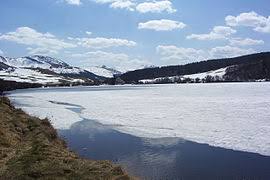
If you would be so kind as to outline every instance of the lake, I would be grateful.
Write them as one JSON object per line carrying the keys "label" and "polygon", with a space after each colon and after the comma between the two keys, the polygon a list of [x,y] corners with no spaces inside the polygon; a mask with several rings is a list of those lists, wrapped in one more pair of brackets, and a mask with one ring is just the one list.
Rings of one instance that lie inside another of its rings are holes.
{"label": "lake", "polygon": [[185,84],[126,86],[75,87],[69,88],[44,88],[13,91],[9,96],[14,104],[30,114],[43,118],[48,117],[61,136],[66,139],[71,149],[83,156],[92,159],[108,159],[120,164],[131,174],[146,179],[270,179],[270,83],[220,83],[218,84]]}

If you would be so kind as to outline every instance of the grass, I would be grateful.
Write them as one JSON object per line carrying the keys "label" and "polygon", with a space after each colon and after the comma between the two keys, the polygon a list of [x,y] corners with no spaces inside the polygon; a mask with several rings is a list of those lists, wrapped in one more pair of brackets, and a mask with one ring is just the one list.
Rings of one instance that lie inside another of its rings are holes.
{"label": "grass", "polygon": [[113,165],[110,161],[97,161],[82,159],[73,152],[69,151],[64,141],[59,138],[55,129],[51,125],[48,119],[42,120],[28,115],[21,110],[14,108],[6,97],[0,97],[0,179],[24,179],[28,180],[35,179],[90,179],[101,180],[105,179],[126,180],[131,179],[122,169],[121,167]]}

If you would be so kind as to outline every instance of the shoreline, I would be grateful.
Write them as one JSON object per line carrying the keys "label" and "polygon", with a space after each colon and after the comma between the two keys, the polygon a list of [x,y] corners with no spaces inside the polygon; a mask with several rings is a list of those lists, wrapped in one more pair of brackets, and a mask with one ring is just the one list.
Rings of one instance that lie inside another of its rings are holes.
{"label": "shoreline", "polygon": [[[81,116],[81,114],[77,112],[75,112],[68,106],[74,106],[74,104],[77,106],[80,104],[80,100],[79,102],[78,99],[73,101],[65,100],[62,97],[62,95],[58,96],[57,93],[58,91],[62,93],[63,93],[64,96],[65,93],[74,92],[72,91],[77,92],[92,91],[92,88],[94,92],[101,90],[102,90],[102,93],[106,92],[102,87],[74,87],[70,88],[69,87],[65,88],[60,88],[60,91],[59,90],[58,88],[54,88],[42,89],[41,88],[35,89],[26,90],[26,91],[22,90],[18,90],[18,92],[11,92],[12,95],[8,96],[11,98],[12,102],[14,101],[15,105],[20,108],[21,108],[30,114],[41,118],[50,117],[53,121],[55,128],[60,129],[64,129],[69,128],[72,124],[82,120],[83,118],[84,117],[89,118],[91,116],[84,114],[85,116]],[[255,144],[257,145],[255,149],[254,150],[255,145],[248,146],[245,146],[243,142],[240,146],[236,146],[239,144],[229,143],[229,145],[225,146],[228,143],[219,144],[219,140],[217,144],[217,142],[214,137],[209,139],[207,134],[205,134],[198,140],[196,136],[194,136],[192,132],[188,130],[187,134],[181,134],[177,137],[183,137],[190,136],[187,139],[195,141],[201,143],[205,143],[209,144],[213,146],[237,150],[248,152],[254,152],[258,153],[262,155],[265,155],[265,151],[261,152],[260,153],[260,149],[264,149],[260,143],[260,140],[256,141],[252,139],[259,139],[261,138],[256,138],[257,136],[251,139],[253,143],[250,144]],[[94,108],[97,106],[93,106],[94,103],[84,103],[83,107],[87,110],[87,107],[91,107],[91,109],[95,109],[95,112],[98,112],[98,114],[93,116],[98,116],[96,117],[92,117],[93,118],[102,120],[98,122],[102,122],[104,110],[105,111],[107,110],[105,109],[102,110],[103,106],[103,105],[96,109]],[[264,84],[268,87],[267,83],[244,83],[245,86],[240,86],[243,83],[241,83],[236,84],[240,87],[241,91],[246,89],[245,85],[248,85],[248,87],[253,86],[253,84],[256,89],[264,89]],[[22,99],[20,97],[20,93],[27,93],[23,96],[28,96],[29,91],[30,92],[37,92],[33,94],[33,100],[30,99],[32,98]],[[147,137],[153,137],[157,138],[160,137],[160,134],[156,134],[150,130],[150,133],[148,129],[145,133],[148,134]],[[85,99],[87,98],[91,99],[91,102],[95,102],[96,98],[92,99],[90,98],[98,96],[99,92],[98,94],[93,94],[96,96],[84,96],[79,98]],[[168,135],[173,137],[176,135],[169,129],[171,128],[168,128],[163,130],[170,134]],[[134,131],[128,133],[134,134],[137,136],[142,136],[144,135],[140,134],[141,130],[137,131],[132,130]],[[130,87],[138,92],[136,88],[138,87],[141,90],[139,87],[144,87],[144,86],[148,87],[150,85],[138,85],[138,86]],[[109,124],[114,124],[119,119],[115,118],[114,119],[109,121]],[[177,87],[181,88],[180,85],[161,85],[161,87],[166,86],[173,87]],[[208,90],[212,88],[212,84],[207,85],[203,84],[199,86],[204,87],[209,86]],[[191,88],[195,89],[197,88],[195,84],[194,85],[190,84],[191,85],[186,85],[185,89],[191,86],[193,86]],[[235,95],[231,98],[236,99],[245,99]],[[120,88],[112,86],[108,86],[109,89],[114,88],[112,89],[120,90],[118,89]],[[118,98],[116,99],[122,99],[116,95],[120,93],[121,97],[122,96],[123,92],[122,94],[121,91],[114,96]],[[105,99],[105,97],[109,97],[110,91],[108,91],[108,94],[102,95]],[[228,86],[220,84],[221,85],[226,89],[230,88],[232,86]],[[219,127],[221,128],[223,132],[229,129],[224,127]],[[238,135],[234,133],[233,135],[234,139],[238,139]],[[68,121],[62,121],[67,119],[64,114],[68,115],[66,114],[71,113],[66,117],[69,117]],[[213,127],[211,133],[213,133],[220,132],[220,131],[213,130]],[[52,97],[47,99],[46,98],[44,99],[41,97],[45,97],[48,95]],[[124,87],[126,86],[122,86],[120,89],[129,90]],[[245,141],[248,141],[247,138],[241,138]],[[53,99],[54,99],[54,103],[48,100]],[[221,91],[217,94],[223,94],[223,91]],[[45,93],[50,93],[45,96],[42,95]],[[231,141],[229,138],[228,142],[229,142],[233,141],[233,137]],[[60,103],[56,106],[53,104],[57,104],[58,101]],[[160,86],[154,85],[152,86],[155,87],[159,87]],[[35,108],[30,108],[34,105],[35,103]],[[50,107],[47,112],[46,107]],[[217,110],[214,110],[214,112],[218,112],[218,108]],[[126,130],[122,130],[122,132],[127,132]],[[245,116],[245,114],[242,114],[241,117]],[[219,86],[219,84],[215,84],[213,85]],[[15,102],[19,102],[18,106]],[[67,102],[72,103],[73,103],[68,105]],[[170,114],[174,114],[174,112],[170,112]],[[212,108],[209,109],[215,109],[215,108],[211,106]],[[113,107],[111,104],[109,108]],[[255,114],[249,113],[250,115],[248,116]],[[144,124],[139,125],[143,127]],[[230,110],[233,111],[237,108]],[[253,93],[259,93],[257,91]],[[196,94],[200,96],[202,94]],[[227,102],[226,98],[224,102]],[[240,121],[236,121],[240,123],[242,122]],[[136,127],[136,124],[132,126]],[[207,96],[206,100],[209,99]],[[107,123],[105,119],[105,124]],[[67,97],[69,96],[65,96],[63,97]],[[239,107],[241,106],[237,106],[235,107]],[[208,131],[204,131],[202,132],[206,132]],[[151,91],[147,91],[150,92],[151,94]],[[135,97],[139,97],[139,94],[138,96]],[[238,108],[240,111],[241,109]],[[248,113],[249,111],[245,112]],[[209,101],[212,102],[212,100]],[[117,122],[116,125],[118,125]],[[203,126],[202,129],[204,129]],[[180,130],[179,133],[181,133]],[[220,133],[219,134],[216,135],[220,135]],[[230,84],[233,85],[235,84]],[[220,89],[222,88],[217,88]],[[18,94],[18,99],[17,97]],[[208,101],[203,101],[206,102]],[[23,103],[25,102],[26,104]],[[139,102],[142,103],[144,102]],[[213,103],[209,104],[210,105]],[[83,111],[86,112],[88,111]],[[63,113],[58,113],[61,112]],[[189,117],[185,118],[186,119]],[[255,128],[250,128],[253,129]]]}
{"label": "shoreline", "polygon": [[[233,177],[229,179],[235,179],[235,177],[240,176],[248,178],[253,176],[258,177],[269,177],[269,168],[266,166],[270,161],[269,157],[262,156],[261,154],[239,151],[211,146],[207,144],[188,141],[182,142],[167,146],[166,144],[156,146],[149,141],[127,134],[119,132],[115,130],[97,132],[102,126],[96,126],[88,120],[83,120],[73,124],[71,129],[64,131],[57,131],[62,139],[65,139],[68,144],[68,147],[84,158],[98,160],[108,160],[125,168],[130,173],[136,177],[146,178],[159,177],[174,179],[180,177],[190,177],[186,179],[194,178],[202,176],[205,179],[210,179],[216,177],[211,171],[213,166],[217,167],[214,172],[218,172],[219,177]],[[67,102],[58,100],[47,102],[63,105],[67,105]],[[200,159],[204,162],[209,162],[202,167],[195,159]],[[13,99],[12,96],[7,95],[16,107],[20,108]],[[32,91],[43,92],[43,88],[38,88]],[[198,175],[193,177],[193,172],[197,171],[201,172]],[[70,87],[59,88],[63,89],[67,89],[62,92],[69,91]],[[131,157],[142,157],[142,159],[134,158]],[[30,104],[35,103],[30,100]],[[70,104],[69,105],[74,106],[77,104]],[[88,89],[92,87],[84,87]],[[153,155],[156,158],[152,159]],[[157,171],[152,169],[159,169]],[[50,88],[53,90],[56,88]]]}
{"label": "shoreline", "polygon": [[67,88],[80,86],[85,87],[90,87],[109,86],[134,86],[155,85],[170,85],[177,84],[175,85],[194,84],[230,84],[249,83],[270,83],[270,81],[228,81],[212,82],[208,82],[202,83],[202,82],[178,83],[138,83],[132,84],[134,83],[116,84],[109,84],[103,83],[105,84],[89,85],[85,84],[71,86],[64,84],[47,85],[35,83],[20,82],[12,81],[8,81],[1,79],[0,80],[0,95],[5,95],[5,91],[6,92],[18,90],[28,89],[47,88]]}
{"label": "shoreline", "polygon": [[0,107],[1,116],[0,127],[0,132],[1,136],[0,141],[0,178],[8,179],[25,178],[32,179],[57,178],[70,179],[74,178],[85,179],[131,179],[123,169],[109,161],[97,161],[80,158],[76,153],[70,151],[67,146],[65,141],[60,138],[48,119],[42,120],[38,118],[30,116],[21,110],[14,107],[6,96],[1,96]]}

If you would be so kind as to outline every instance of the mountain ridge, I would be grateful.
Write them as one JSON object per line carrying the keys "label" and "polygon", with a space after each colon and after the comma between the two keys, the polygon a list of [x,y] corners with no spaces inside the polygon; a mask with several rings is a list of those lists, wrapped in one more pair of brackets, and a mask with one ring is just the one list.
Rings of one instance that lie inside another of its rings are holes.
{"label": "mountain ridge", "polygon": [[69,84],[67,83],[74,84],[98,84],[104,81],[105,77],[100,76],[81,68],[72,66],[63,61],[59,59],[54,58],[47,56],[36,55],[32,56],[28,56],[17,58],[13,58],[0,56],[0,78],[6,80],[13,80],[19,82],[33,83],[48,84]]}
{"label": "mountain ridge", "polygon": [[105,84],[156,83],[175,83],[198,82],[228,82],[251,81],[266,81],[270,79],[270,51],[231,58],[216,59],[190,63],[183,65],[178,65],[155,67],[147,67],[143,69],[139,69],[123,73],[106,66],[95,66],[84,69],[82,68],[72,66],[61,60],[47,56],[36,55],[17,58],[12,58],[0,56],[0,79],[7,81],[14,81],[24,83],[29,83],[46,85],[50,86],[61,85],[92,85]]}
{"label": "mountain ridge", "polygon": [[[242,56],[231,58],[216,59],[197,62],[181,65],[166,66],[150,68],[136,70],[132,71],[122,74],[119,78],[126,83],[139,83],[140,80],[148,79],[163,78],[174,77],[176,76],[181,77],[185,75],[191,75],[201,73],[209,72],[223,68],[227,68],[225,74],[222,78],[222,81],[250,81],[262,79],[270,79],[270,52],[262,52],[259,53]],[[116,80],[111,80],[112,84]],[[237,73],[238,70],[242,73]],[[250,66],[252,64],[255,66]]]}

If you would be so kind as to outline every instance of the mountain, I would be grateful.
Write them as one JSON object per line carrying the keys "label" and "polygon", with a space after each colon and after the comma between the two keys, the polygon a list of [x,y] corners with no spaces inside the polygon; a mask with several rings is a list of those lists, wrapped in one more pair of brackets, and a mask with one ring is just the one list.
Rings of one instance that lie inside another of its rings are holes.
{"label": "mountain", "polygon": [[105,77],[108,78],[114,78],[112,77],[120,75],[123,73],[119,71],[112,68],[106,67],[108,66],[102,65],[104,66],[94,66],[86,68],[85,68],[86,70],[95,74],[99,76]]}
{"label": "mountain", "polygon": [[[243,56],[232,58],[217,59],[191,63],[190,64],[182,65],[169,66],[149,68],[132,71],[122,74],[119,78],[126,83],[155,83],[192,82],[196,81],[201,82],[224,81],[253,81],[270,80],[270,52],[263,52],[265,53],[260,53]],[[108,81],[113,84],[115,83],[116,79]]]}
{"label": "mountain", "polygon": [[76,67],[70,65],[61,60],[46,56],[35,55],[33,56],[29,56],[25,57],[15,58],[4,57],[0,56],[0,79],[8,81],[12,81],[30,83],[48,84],[52,85],[59,84],[93,84],[97,83],[102,82],[105,78],[83,69]]}
{"label": "mountain", "polygon": [[13,82],[24,83],[20,85],[16,84],[16,86],[29,87],[33,86],[46,85],[54,86],[55,85],[89,85],[105,83],[112,84],[137,83],[175,83],[198,82],[219,82],[250,81],[263,81],[270,80],[270,52],[263,52],[265,53],[260,53],[243,56],[232,58],[219,59],[196,62],[184,65],[180,65],[159,67],[149,67],[123,73],[105,66],[96,66],[85,69],[74,67],[61,60],[46,56],[35,55],[17,58],[12,58],[0,56],[0,81],[3,87],[4,87],[3,83],[6,82],[4,86],[12,86]]}

